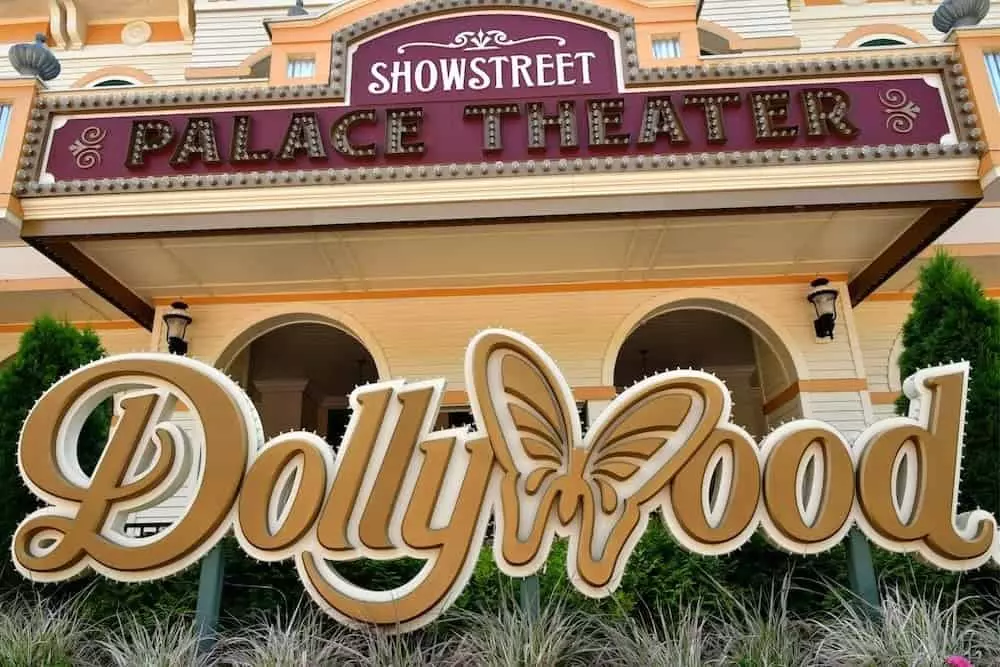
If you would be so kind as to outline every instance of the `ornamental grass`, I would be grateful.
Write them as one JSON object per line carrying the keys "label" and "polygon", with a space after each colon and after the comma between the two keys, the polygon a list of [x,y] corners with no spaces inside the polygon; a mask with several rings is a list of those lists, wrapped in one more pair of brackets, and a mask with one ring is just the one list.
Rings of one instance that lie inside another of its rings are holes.
{"label": "ornamental grass", "polygon": [[0,667],[375,667],[901,667],[983,667],[1000,665],[1000,617],[972,610],[967,598],[941,590],[918,593],[895,586],[883,586],[880,608],[870,608],[839,587],[831,591],[839,606],[813,615],[798,616],[788,609],[789,577],[752,599],[729,598],[721,611],[706,612],[697,602],[671,609],[656,609],[629,615],[590,612],[568,607],[561,599],[550,599],[535,610],[522,609],[508,592],[489,610],[457,610],[426,628],[402,635],[340,627],[309,600],[303,600],[292,612],[269,617],[261,613],[207,641],[197,634],[191,616],[88,618],[84,595],[59,603],[34,595],[9,595],[0,600]]}

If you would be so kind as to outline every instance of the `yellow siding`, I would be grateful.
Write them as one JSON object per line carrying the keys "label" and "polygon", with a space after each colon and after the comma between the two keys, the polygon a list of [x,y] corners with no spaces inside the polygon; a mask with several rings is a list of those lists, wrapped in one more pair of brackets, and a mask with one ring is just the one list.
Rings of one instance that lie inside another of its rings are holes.
{"label": "yellow siding", "polygon": [[445,377],[454,389],[462,387],[464,349],[473,335],[483,327],[498,326],[516,330],[531,337],[553,355],[572,384],[580,386],[607,385],[611,370],[607,357],[617,353],[616,340],[626,335],[629,324],[673,301],[688,298],[713,298],[738,303],[782,332],[789,344],[803,360],[802,378],[857,378],[855,364],[847,336],[825,344],[815,342],[809,306],[799,285],[681,290],[635,290],[414,298],[192,306],[191,354],[213,364],[229,344],[256,322],[293,313],[314,313],[343,323],[370,346],[377,360],[382,355],[392,377],[411,379]]}
{"label": "yellow siding", "polygon": [[[150,333],[140,328],[113,330],[103,330],[98,332],[104,346],[109,354],[120,354],[128,352],[149,350],[151,344]],[[0,332],[0,364],[16,353],[21,333],[5,332]]]}
{"label": "yellow siding", "polygon": [[[940,43],[944,36],[932,27],[931,19],[937,4],[913,4],[909,2],[884,2],[880,3],[817,5],[797,7],[791,14],[791,21],[795,35],[800,39],[802,49],[832,49],[846,35],[857,28],[877,24],[895,24],[915,30],[923,35],[929,42]],[[994,5],[981,25],[986,26],[1000,24],[1000,8]]]}
{"label": "yellow siding", "polygon": [[[60,76],[46,84],[49,89],[67,89],[84,76],[107,67],[124,66],[144,71],[158,84],[176,84],[185,82],[184,71],[191,59],[191,45],[180,42],[172,43],[149,43],[136,47],[121,45],[96,45],[77,50],[52,49],[62,65]],[[0,78],[18,76],[7,58],[0,59]],[[0,44],[0,53],[6,54],[12,44]]]}
{"label": "yellow siding", "polygon": [[895,363],[891,356],[894,345],[910,309],[910,303],[906,301],[871,301],[863,304],[853,311],[859,333],[859,337],[870,389],[873,392],[898,391],[899,386],[891,386],[889,381],[891,365]]}
{"label": "yellow siding", "polygon": [[793,29],[786,0],[704,0],[700,17],[729,29],[746,38],[789,37],[794,35]]}

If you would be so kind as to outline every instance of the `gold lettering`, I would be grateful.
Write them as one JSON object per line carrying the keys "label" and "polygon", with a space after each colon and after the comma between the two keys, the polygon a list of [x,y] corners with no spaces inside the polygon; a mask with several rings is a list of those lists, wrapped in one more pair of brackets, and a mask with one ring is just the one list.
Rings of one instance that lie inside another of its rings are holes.
{"label": "gold lettering", "polygon": [[419,133],[422,123],[423,111],[420,107],[411,109],[392,109],[387,112],[386,146],[384,154],[392,156],[397,155],[422,154],[425,150],[425,143],[412,141]]}
{"label": "gold lettering", "polygon": [[206,164],[218,164],[222,162],[216,138],[214,120],[210,117],[194,117],[189,119],[178,144],[170,160],[171,166],[186,166],[191,164],[193,158],[197,156]]}
{"label": "gold lettering", "polygon": [[247,115],[237,115],[234,119],[234,126],[232,144],[230,154],[230,161],[235,164],[244,163],[259,163],[271,161],[274,152],[268,150],[254,150],[250,148],[252,132],[252,117]]}
{"label": "gold lettering", "polygon": [[750,94],[754,119],[755,135],[758,140],[773,141],[778,141],[794,139],[798,134],[798,127],[793,125],[784,125],[788,118],[789,113],[788,109],[790,97],[788,91],[776,91],[772,92],[755,92]]}
{"label": "gold lettering", "polygon": [[723,428],[719,427],[702,443],[691,441],[693,454],[674,479],[670,494],[670,510],[680,530],[679,536],[690,543],[704,545],[716,553],[724,553],[739,547],[749,538],[760,495],[760,469],[754,445],[745,433],[733,427]]}
{"label": "gold lettering", "polygon": [[359,538],[364,546],[374,551],[393,549],[388,533],[389,519],[397,504],[401,485],[408,466],[419,439],[421,427],[427,416],[433,390],[426,386],[401,390],[396,396],[402,405],[401,412],[380,466],[369,498],[359,524]]}
{"label": "gold lettering", "polygon": [[848,116],[850,109],[850,98],[845,92],[838,89],[825,88],[802,91],[801,97],[805,115],[808,135],[814,137],[832,134],[839,137],[850,138],[856,136],[859,132],[858,128],[852,123]]}
{"label": "gold lettering", "polygon": [[131,169],[146,165],[146,155],[165,149],[174,139],[174,129],[170,122],[158,119],[142,119],[144,120],[133,121],[130,133],[129,152],[126,161],[126,166]]}
{"label": "gold lettering", "polygon": [[465,107],[464,113],[466,117],[481,117],[483,133],[483,151],[497,151],[502,149],[502,121],[504,116],[516,116],[520,114],[520,110],[518,104],[502,104],[500,105],[469,105]]}
{"label": "gold lettering", "polygon": [[817,545],[842,536],[850,526],[850,516],[855,497],[854,465],[848,448],[838,434],[827,428],[818,426],[801,428],[793,422],[773,434],[774,444],[764,448],[767,461],[764,473],[764,500],[769,521],[773,529],[768,531],[778,544],[787,548],[790,543],[804,552],[812,545]]}
{"label": "gold lettering", "polygon": [[550,115],[545,114],[545,106],[543,102],[532,102],[527,104],[528,130],[528,149],[533,150],[544,150],[546,146],[547,132],[549,128],[558,128],[559,134],[559,144],[561,148],[577,148],[579,144],[575,106],[574,101],[559,101],[558,106],[558,113]]}
{"label": "gold lettering", "polygon": [[326,442],[318,442],[299,433],[277,437],[257,456],[247,476],[239,499],[238,510],[239,527],[246,541],[258,551],[258,557],[271,552],[284,556],[284,551],[298,543],[315,524],[327,493],[327,463],[321,448],[327,447]]}
{"label": "gold lettering", "polygon": [[323,548],[332,551],[349,551],[354,549],[348,540],[347,527],[358,499],[365,474],[378,434],[381,429],[390,400],[395,392],[391,388],[367,387],[358,391],[351,424],[345,434],[338,461],[336,475],[332,490],[320,517],[317,529],[317,540]]}
{"label": "gold lettering", "polygon": [[591,147],[628,144],[630,135],[626,133],[613,134],[608,132],[608,128],[617,128],[621,126],[624,107],[624,99],[613,99],[593,100],[588,103],[588,116],[589,142]]}
{"label": "gold lettering", "polygon": [[311,159],[325,159],[327,155],[319,125],[319,121],[316,114],[312,112],[303,112],[301,113],[293,113],[277,156],[278,161],[294,161],[304,154]]}
{"label": "gold lettering", "polygon": [[688,136],[679,116],[669,96],[665,97],[647,98],[644,108],[642,126],[638,143],[642,145],[654,145],[659,137],[665,136],[670,144],[684,144],[689,142]]}
{"label": "gold lettering", "polygon": [[[57,580],[71,576],[90,561],[123,578],[166,576],[183,568],[220,538],[243,479],[249,450],[258,435],[248,431],[248,419],[235,395],[238,388],[222,374],[166,357],[157,359],[144,355],[125,355],[93,363],[61,380],[41,398],[27,418],[19,445],[19,463],[27,483],[53,507],[35,512],[18,527],[14,539],[15,562],[24,572],[42,580]],[[158,422],[170,410],[172,401],[166,390],[138,392],[121,400],[123,411],[91,479],[84,478],[78,469],[63,469],[64,461],[76,461],[76,442],[82,422],[97,403],[91,389],[104,386],[99,398],[111,396],[113,385],[132,387],[140,377],[154,387],[167,387],[185,396],[200,419],[206,440],[201,466],[203,471],[188,512],[157,540],[129,547],[103,528],[109,517],[135,507],[138,500],[152,505],[175,491],[186,469],[174,462],[190,465],[192,453],[183,450],[183,436]],[[154,435],[158,443],[156,459],[145,472],[141,467]]]}
{"label": "gold lettering", "polygon": [[356,145],[351,142],[350,134],[355,125],[363,123],[375,124],[376,114],[374,110],[358,110],[346,114],[335,123],[331,131],[332,144],[335,151],[341,155],[353,158],[367,158],[376,156],[376,147],[374,143]]}
{"label": "gold lettering", "polygon": [[[476,428],[431,432],[445,382],[385,382],[359,388],[349,397],[353,415],[337,456],[315,433],[285,433],[262,446],[258,419],[246,394],[221,373],[199,362],[171,355],[136,354],[98,361],[62,379],[42,397],[27,418],[19,444],[19,464],[28,486],[49,505],[29,515],[14,533],[13,554],[17,570],[38,581],[62,581],[90,567],[120,580],[142,580],[167,576],[196,561],[231,528],[248,554],[270,562],[293,557],[308,593],[340,621],[404,632],[427,624],[455,600],[470,577],[491,516],[496,521],[495,558],[503,573],[523,577],[543,566],[555,537],[570,538],[566,574],[581,592],[598,598],[616,590],[636,542],[658,509],[681,544],[700,554],[722,554],[741,546],[760,525],[771,540],[794,553],[817,553],[833,547],[855,524],[883,548],[918,553],[941,567],[962,570],[984,565],[993,555],[997,521],[982,510],[955,516],[968,364],[922,370],[904,384],[913,405],[911,418],[887,420],[869,428],[852,448],[833,428],[811,419],[792,422],[774,431],[760,446],[730,422],[731,401],[724,384],[710,373],[674,370],[645,379],[615,398],[584,435],[570,387],[552,359],[527,338],[502,330],[487,330],[474,337],[466,353],[466,379]],[[426,564],[414,580],[392,591],[363,590],[339,576],[334,563],[348,559],[420,558]],[[157,538],[123,539],[124,514],[159,503],[174,494],[197,462],[199,475],[187,512]],[[95,405],[116,395],[119,418],[92,477],[82,474],[75,455],[80,428]],[[206,440],[193,444],[170,418],[176,397],[183,397]]]}
{"label": "gold lettering", "polygon": [[865,517],[873,532],[873,537],[885,544],[896,543],[921,545],[929,558],[947,564],[974,562],[987,556],[994,542],[997,522],[985,512],[974,512],[957,517],[961,530],[956,529],[957,484],[960,466],[967,370],[948,370],[946,366],[944,370],[924,371],[908,381],[910,399],[916,401],[920,419],[910,424],[896,425],[891,422],[877,425],[861,436],[863,445],[858,472],[858,498]]}

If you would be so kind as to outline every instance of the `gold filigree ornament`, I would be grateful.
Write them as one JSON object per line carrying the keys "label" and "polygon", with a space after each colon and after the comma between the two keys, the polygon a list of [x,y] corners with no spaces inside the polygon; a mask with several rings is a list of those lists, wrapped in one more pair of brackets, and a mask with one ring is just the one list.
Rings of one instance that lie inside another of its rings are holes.
{"label": "gold filigree ornament", "polygon": [[[30,514],[18,527],[11,546],[16,569],[34,581],[61,581],[91,569],[118,581],[143,581],[169,576],[195,563],[231,529],[247,554],[264,561],[293,560],[310,596],[340,622],[401,632],[427,625],[456,599],[470,578],[491,517],[495,520],[494,556],[501,571],[514,577],[538,572],[557,537],[568,538],[567,570],[573,585],[587,596],[607,596],[618,586],[632,550],[657,509],[682,546],[702,555],[724,554],[743,545],[758,527],[778,546],[796,553],[819,553],[836,545],[854,524],[883,549],[915,553],[941,569],[968,570],[998,559],[995,519],[979,510],[956,516],[969,365],[963,362],[922,370],[904,383],[912,413],[873,424],[851,445],[831,426],[813,419],[796,420],[775,430],[758,446],[745,431],[730,423],[730,395],[721,380],[701,371],[669,371],[641,381],[614,399],[584,436],[571,390],[552,359],[526,337],[503,330],[487,330],[474,337],[466,353],[466,381],[477,426],[434,431],[445,381],[385,381],[356,388],[349,398],[352,416],[337,455],[316,433],[287,432],[265,443],[258,414],[242,388],[218,370],[188,357],[153,353],[127,354],[95,361],[61,379],[41,397],[28,416],[19,440],[18,463],[26,484],[47,506]],[[414,579],[390,591],[371,591],[349,582],[336,571],[338,561],[413,557],[425,563]],[[126,537],[123,526],[127,514],[165,502],[193,475],[194,485],[176,522],[154,536]],[[84,420],[107,398],[115,400],[117,420],[93,474],[80,468],[77,447]],[[172,421],[176,401],[186,405],[191,426],[183,429]]]}

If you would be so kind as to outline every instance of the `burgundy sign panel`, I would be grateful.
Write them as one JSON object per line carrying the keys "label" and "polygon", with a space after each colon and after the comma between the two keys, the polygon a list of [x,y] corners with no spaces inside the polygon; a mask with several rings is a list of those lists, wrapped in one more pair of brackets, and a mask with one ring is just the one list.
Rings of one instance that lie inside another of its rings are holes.
{"label": "burgundy sign panel", "polygon": [[281,109],[165,112],[154,116],[57,117],[44,171],[57,181],[199,174],[441,164],[637,155],[658,155],[820,147],[938,143],[952,131],[935,77],[900,77],[877,80],[833,80],[794,84],[737,85],[730,88],[676,87],[622,94],[618,81],[617,45],[610,31],[562,19],[508,12],[442,17],[391,31],[351,48],[349,105],[300,105]]}
{"label": "burgundy sign panel", "polygon": [[350,66],[350,104],[413,104],[448,100],[493,99],[515,100],[554,94],[609,94],[618,90],[615,44],[610,33],[601,29],[551,17],[524,14],[484,12],[475,16],[456,16],[415,24],[380,35],[355,47]]}

